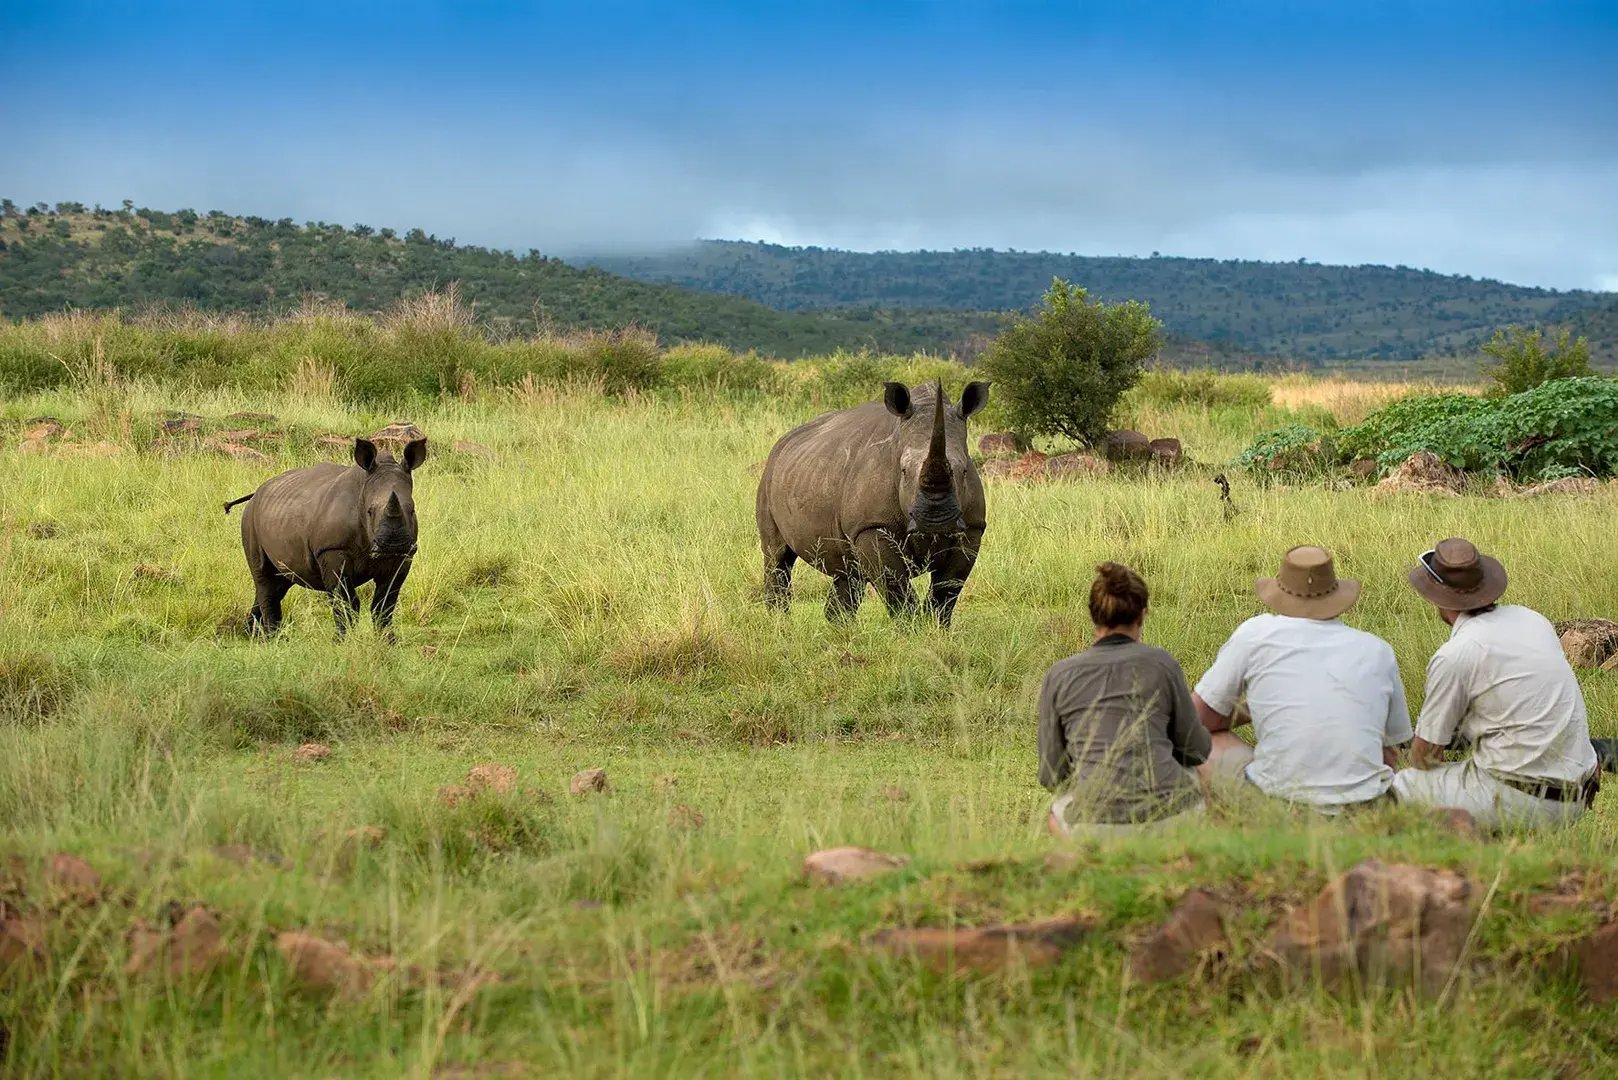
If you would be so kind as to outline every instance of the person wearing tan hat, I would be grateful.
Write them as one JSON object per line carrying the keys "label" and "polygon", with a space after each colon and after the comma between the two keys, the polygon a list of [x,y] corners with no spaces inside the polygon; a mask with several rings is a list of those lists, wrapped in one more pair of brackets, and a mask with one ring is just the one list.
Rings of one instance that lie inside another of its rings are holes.
{"label": "person wearing tan hat", "polygon": [[[1361,596],[1359,582],[1337,578],[1331,554],[1319,546],[1298,546],[1287,552],[1277,576],[1256,581],[1257,596],[1273,612],[1251,618],[1236,629],[1196,687],[1193,700],[1200,719],[1212,734],[1213,755],[1202,769],[1208,780],[1241,777],[1269,795],[1305,804],[1328,813],[1385,797],[1394,779],[1394,748],[1411,740],[1412,732],[1405,696],[1393,650],[1384,640],[1339,621]],[[1232,727],[1251,720],[1256,740],[1252,747],[1231,733]],[[1245,695],[1245,715],[1239,708]]]}
{"label": "person wearing tan hat", "polygon": [[[1578,820],[1594,796],[1599,771],[1596,752],[1590,740],[1583,694],[1550,621],[1527,607],[1498,604],[1509,583],[1504,567],[1463,538],[1450,538],[1422,554],[1407,578],[1416,592],[1433,605],[1452,630],[1427,667],[1425,698],[1412,749],[1412,768],[1399,771],[1392,789],[1400,802],[1465,810],[1484,828],[1563,825]],[[1467,760],[1445,763],[1445,750],[1458,743],[1472,746]]]}

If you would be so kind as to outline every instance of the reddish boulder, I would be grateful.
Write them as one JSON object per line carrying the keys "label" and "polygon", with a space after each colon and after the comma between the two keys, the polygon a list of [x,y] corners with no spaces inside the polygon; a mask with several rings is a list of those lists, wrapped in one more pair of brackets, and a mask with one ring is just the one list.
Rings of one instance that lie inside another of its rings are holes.
{"label": "reddish boulder", "polygon": [[1155,982],[1171,980],[1189,971],[1206,954],[1223,949],[1228,944],[1222,907],[1209,891],[1198,889],[1186,894],[1161,926],[1135,946],[1130,957],[1131,975],[1139,982]]}
{"label": "reddish boulder", "polygon": [[498,795],[510,794],[516,789],[518,774],[513,766],[495,763],[483,763],[474,766],[469,772],[466,781],[466,788],[474,793],[489,791]]}
{"label": "reddish boulder", "polygon": [[1179,439],[1170,437],[1152,439],[1149,444],[1153,463],[1161,467],[1172,468],[1179,465],[1183,459],[1183,447]]}
{"label": "reddish boulder", "polygon": [[804,872],[810,879],[829,884],[840,884],[877,877],[904,867],[909,861],[909,857],[884,854],[864,847],[845,846],[811,853],[804,861]]}
{"label": "reddish boulder", "polygon": [[1133,431],[1112,431],[1104,437],[1101,448],[1104,456],[1113,463],[1138,463],[1150,461],[1153,455],[1151,440],[1143,434]]}
{"label": "reddish boulder", "polygon": [[911,957],[927,968],[944,974],[964,972],[978,974],[990,974],[1018,967],[1038,968],[1051,966],[1061,960],[1083,935],[1090,924],[1073,917],[1058,917],[1031,923],[989,926],[982,928],[919,928],[882,931],[872,937],[871,944],[884,952]]}
{"label": "reddish boulder", "polygon": [[1026,440],[1014,432],[999,432],[997,433],[985,433],[980,437],[978,447],[980,454],[988,458],[1017,456],[1029,449]]}
{"label": "reddish boulder", "polygon": [[325,760],[332,755],[331,747],[322,743],[311,742],[299,745],[293,752],[293,761],[302,764]]}
{"label": "reddish boulder", "polygon": [[1578,967],[1580,983],[1591,1000],[1598,1003],[1618,1002],[1618,923],[1610,923],[1576,944],[1572,951]]}
{"label": "reddish boulder", "polygon": [[1045,475],[1052,480],[1074,480],[1103,475],[1111,471],[1111,465],[1104,459],[1088,453],[1076,452],[1051,457],[1045,463]]}
{"label": "reddish boulder", "polygon": [[1618,652],[1618,622],[1599,618],[1588,618],[1557,622],[1554,626],[1569,662],[1574,667],[1599,668]]}
{"label": "reddish boulder", "polygon": [[386,449],[392,452],[395,458],[400,458],[404,446],[411,442],[426,438],[425,433],[410,421],[397,421],[386,426],[369,436],[370,440],[380,449]]}
{"label": "reddish boulder", "polygon": [[589,768],[578,772],[571,778],[569,789],[572,795],[581,795],[591,793],[603,793],[611,790],[605,768]]}

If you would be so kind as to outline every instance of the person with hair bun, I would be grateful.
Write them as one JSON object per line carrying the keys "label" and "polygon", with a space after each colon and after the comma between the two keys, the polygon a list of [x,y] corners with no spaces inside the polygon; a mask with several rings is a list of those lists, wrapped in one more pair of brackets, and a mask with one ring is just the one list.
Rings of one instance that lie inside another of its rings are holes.
{"label": "person with hair bun", "polygon": [[1056,795],[1046,822],[1051,833],[1062,836],[1124,831],[1204,810],[1201,786],[1193,768],[1209,759],[1211,736],[1198,719],[1183,670],[1168,652],[1139,640],[1150,600],[1146,583],[1132,569],[1112,561],[1099,565],[1088,604],[1096,635],[1089,648],[1054,665],[1044,679],[1039,701],[1040,783]]}

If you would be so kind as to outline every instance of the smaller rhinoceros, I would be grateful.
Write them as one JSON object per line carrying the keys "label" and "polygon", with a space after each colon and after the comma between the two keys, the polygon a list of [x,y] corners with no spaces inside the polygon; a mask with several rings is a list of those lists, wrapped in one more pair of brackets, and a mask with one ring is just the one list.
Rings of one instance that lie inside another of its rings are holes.
{"label": "smaller rhinoceros", "polygon": [[330,462],[273,476],[250,495],[223,504],[226,513],[242,502],[250,503],[242,516],[242,546],[257,594],[249,619],[249,632],[272,634],[281,626],[283,598],[294,584],[329,593],[339,636],[347,632],[358,608],[357,589],[368,582],[376,583],[371,605],[374,624],[391,640],[393,613],[417,548],[417,521],[412,492],[412,473],[427,457],[427,439],[420,438],[405,445],[401,463],[366,438],[355,439],[353,467]]}

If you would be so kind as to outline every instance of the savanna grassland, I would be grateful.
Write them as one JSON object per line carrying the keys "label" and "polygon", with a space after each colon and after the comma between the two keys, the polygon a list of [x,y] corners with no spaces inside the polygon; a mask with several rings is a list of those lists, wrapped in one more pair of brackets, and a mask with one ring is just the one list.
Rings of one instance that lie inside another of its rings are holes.
{"label": "savanna grassland", "polygon": [[[0,677],[0,841],[6,902],[44,926],[44,961],[1,974],[8,1075],[1025,1075],[1611,1075],[1618,1064],[1618,1013],[1586,1002],[1552,955],[1597,920],[1587,907],[1544,912],[1528,899],[1578,871],[1591,895],[1618,900],[1618,795],[1566,834],[1482,842],[1395,808],[1334,822],[1238,800],[1193,828],[1057,848],[1040,827],[1047,795],[1035,783],[1034,700],[1046,666],[1088,642],[1084,595],[1098,559],[1127,561],[1154,587],[1148,639],[1175,652],[1194,680],[1235,623],[1258,610],[1250,585],[1294,542],[1325,543],[1367,591],[1349,620],[1394,644],[1413,706],[1444,627],[1401,582],[1410,559],[1436,538],[1464,532],[1511,567],[1513,597],[1558,619],[1618,612],[1611,535],[1618,493],[1530,500],[1383,495],[1361,488],[1258,486],[1233,472],[1233,516],[1209,478],[1260,430],[1293,419],[1354,421],[1401,387],[1154,376],[1127,400],[1123,422],[1153,435],[1178,435],[1197,464],[1175,473],[989,487],[990,531],[952,628],[891,624],[873,597],[850,626],[825,623],[825,581],[801,567],[790,614],[765,613],[752,509],[757,466],[778,434],[825,408],[876,395],[884,375],[965,377],[940,362],[847,356],[787,368],[714,350],[638,353],[621,338],[498,344],[472,342],[458,323],[379,325],[313,312],[281,324],[135,326],[106,318],[0,329]],[[339,643],[323,596],[294,591],[280,638],[253,642],[241,633],[251,594],[235,519],[219,507],[280,470],[343,455],[320,436],[364,434],[399,418],[417,423],[434,447],[415,482],[422,546],[399,610],[394,646],[363,624]],[[1463,967],[1436,1000],[1405,989],[1286,990],[1253,967],[1274,917],[1363,856],[1461,870],[1482,899]],[[946,976],[869,947],[875,931],[1062,917],[1084,916],[1093,928],[1053,967]],[[1141,985],[1127,975],[1128,948],[1195,885],[1228,901],[1230,952],[1175,982]],[[226,958],[203,975],[128,974],[133,926],[158,923],[171,902],[217,912]],[[300,982],[275,945],[284,930],[306,930],[395,965],[352,993],[326,993]],[[847,843],[910,856],[896,874],[835,889],[804,883],[805,854]],[[82,856],[102,877],[98,902],[56,902],[40,865],[55,852]],[[1582,672],[1596,734],[1618,734],[1618,675]],[[514,790],[440,799],[483,762],[516,768]],[[217,431],[252,426],[267,463],[213,450]],[[50,415],[73,434],[33,452],[19,450],[29,419]],[[573,796],[568,778],[587,766],[606,769],[610,792]],[[200,433],[164,434],[171,410],[200,417]],[[295,761],[294,747],[314,740],[332,747],[325,760]]]}

